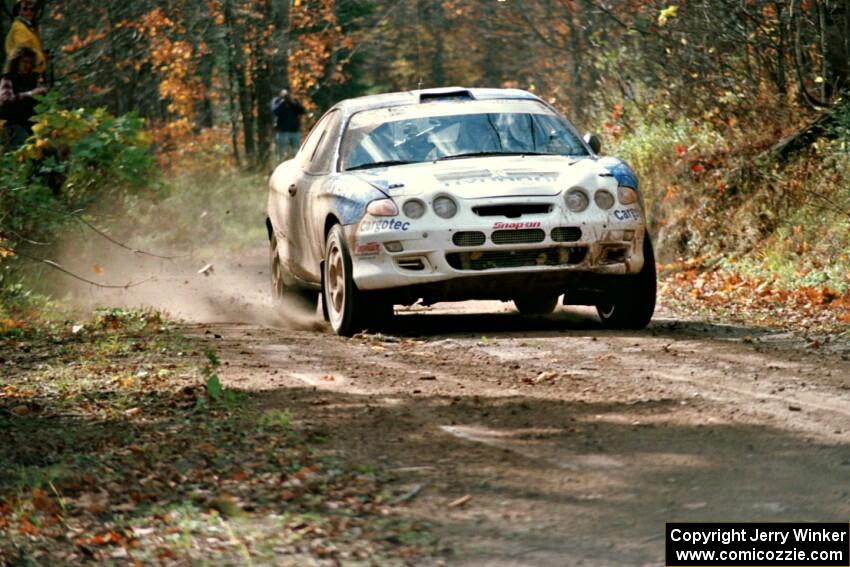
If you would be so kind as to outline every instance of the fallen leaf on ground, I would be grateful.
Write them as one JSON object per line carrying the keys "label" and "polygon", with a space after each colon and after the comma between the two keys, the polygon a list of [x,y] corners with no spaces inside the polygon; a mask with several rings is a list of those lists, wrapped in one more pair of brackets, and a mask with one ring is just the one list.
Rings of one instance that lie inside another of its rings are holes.
{"label": "fallen leaf on ground", "polygon": [[15,416],[22,417],[28,415],[32,410],[26,405],[20,405],[10,410]]}
{"label": "fallen leaf on ground", "polygon": [[136,407],[128,409],[123,414],[127,417],[134,417],[140,415],[142,411],[140,407]]}
{"label": "fallen leaf on ground", "polygon": [[86,545],[103,546],[113,544],[119,544],[123,541],[120,535],[113,531],[108,531],[108,532],[94,536],[90,538],[81,538],[76,541],[77,545]]}
{"label": "fallen leaf on ground", "polygon": [[457,508],[463,506],[472,500],[472,496],[468,494],[455,500],[448,504],[448,508]]}
{"label": "fallen leaf on ground", "polygon": [[555,372],[548,371],[540,373],[534,380],[534,383],[539,383],[551,381],[555,380],[559,375],[559,374]]}

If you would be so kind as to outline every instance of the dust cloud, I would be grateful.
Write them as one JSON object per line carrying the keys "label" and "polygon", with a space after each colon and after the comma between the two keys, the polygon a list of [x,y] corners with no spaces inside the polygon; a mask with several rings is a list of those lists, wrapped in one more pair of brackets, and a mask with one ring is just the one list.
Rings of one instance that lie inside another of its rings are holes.
{"label": "dust cloud", "polygon": [[84,313],[100,307],[151,308],[164,312],[173,318],[194,323],[241,323],[268,327],[318,331],[325,329],[318,314],[308,312],[300,305],[274,302],[271,295],[268,253],[261,242],[253,249],[199,254],[165,250],[144,250],[167,258],[160,258],[128,250],[90,233],[66,239],[52,259],[71,272],[102,285],[129,287],[102,288],[79,281],[57,271],[51,272],[42,284],[50,294]]}

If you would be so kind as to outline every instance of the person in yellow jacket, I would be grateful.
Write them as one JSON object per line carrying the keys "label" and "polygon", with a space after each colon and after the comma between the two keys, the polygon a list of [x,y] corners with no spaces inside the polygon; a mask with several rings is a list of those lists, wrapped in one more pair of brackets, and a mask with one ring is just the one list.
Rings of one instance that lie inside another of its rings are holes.
{"label": "person in yellow jacket", "polygon": [[8,58],[19,47],[28,47],[36,53],[35,72],[42,75],[46,68],[46,58],[41,46],[40,38],[34,23],[35,11],[35,6],[32,0],[17,0],[13,10],[14,21],[5,40],[5,49]]}

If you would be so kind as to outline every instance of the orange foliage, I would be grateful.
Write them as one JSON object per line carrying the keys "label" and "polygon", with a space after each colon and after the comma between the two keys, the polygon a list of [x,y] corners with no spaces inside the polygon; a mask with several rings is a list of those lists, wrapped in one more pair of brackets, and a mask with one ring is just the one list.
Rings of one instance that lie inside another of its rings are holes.
{"label": "orange foliage", "polygon": [[339,83],[346,79],[342,71],[345,62],[340,62],[330,70],[330,76],[326,76],[327,63],[333,58],[335,50],[352,49],[354,44],[353,38],[344,34],[336,19],[335,10],[335,0],[314,0],[307,2],[296,2],[290,10],[290,29],[297,33],[297,43],[290,50],[288,61],[290,84],[291,91],[305,102],[305,106],[310,107],[314,106],[309,99],[311,92],[322,82],[328,80]]}
{"label": "orange foliage", "polygon": [[87,47],[96,41],[102,41],[105,37],[104,32],[93,29],[89,29],[85,36],[81,37],[75,33],[72,37],[71,42],[61,47],[61,50],[66,54],[71,54]]}
{"label": "orange foliage", "polygon": [[842,294],[828,287],[803,286],[795,289],[783,289],[778,287],[775,281],[747,277],[731,271],[701,269],[699,258],[685,262],[664,266],[661,273],[668,274],[662,281],[663,294],[681,301],[696,302],[711,310],[721,309],[741,313],[743,318],[760,320],[768,324],[783,327],[788,325],[809,326],[821,328],[838,327],[850,322],[850,292]]}
{"label": "orange foliage", "polygon": [[226,127],[211,128],[194,132],[183,123],[170,122],[149,128],[149,132],[154,144],[158,148],[157,161],[163,171],[177,170],[182,174],[203,173],[208,174],[223,173],[232,169],[234,165],[230,142],[231,130]]}
{"label": "orange foliage", "polygon": [[[136,23],[130,25],[149,41],[151,47],[147,50],[148,61],[160,76],[158,87],[160,97],[168,101],[167,109],[173,118],[165,124],[154,126],[151,130],[152,136],[160,150],[167,153],[185,144],[190,137],[194,126],[195,105],[203,97],[204,89],[196,73],[196,56],[205,54],[207,48],[203,42],[199,42],[194,50],[186,38],[186,32],[182,24],[175,18],[169,17],[161,8],[157,7],[146,14]],[[136,61],[134,65],[139,66],[142,62]]]}
{"label": "orange foliage", "polygon": [[[169,31],[178,36],[185,36],[185,31],[181,25],[167,16],[162,9],[157,7],[141,18],[140,22],[134,26],[144,36],[150,41],[149,60],[161,76],[159,91],[161,97],[170,101],[167,108],[177,119],[175,124],[183,124],[190,128],[194,113],[194,106],[202,96],[203,88],[195,74],[195,66],[193,48],[186,39],[172,40],[169,36]],[[207,47],[200,42],[197,52],[203,54]]]}

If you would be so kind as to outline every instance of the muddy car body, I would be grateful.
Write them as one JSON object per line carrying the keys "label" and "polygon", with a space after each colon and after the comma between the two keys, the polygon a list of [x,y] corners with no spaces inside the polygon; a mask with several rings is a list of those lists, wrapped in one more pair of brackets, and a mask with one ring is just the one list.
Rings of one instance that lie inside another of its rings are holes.
{"label": "muddy car body", "polygon": [[270,179],[267,226],[270,240],[273,293],[278,297],[293,297],[313,307],[322,293],[324,312],[336,332],[348,335],[392,315],[393,305],[476,299],[513,300],[521,312],[533,314],[552,312],[562,294],[565,304],[596,305],[602,321],[608,326],[638,328],[648,324],[655,306],[655,266],[636,175],[622,160],[598,156],[598,143],[592,136],[581,137],[567,120],[535,95],[519,90],[452,88],[363,97],[338,103],[319,120],[294,158],[279,165]]}

